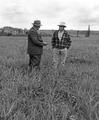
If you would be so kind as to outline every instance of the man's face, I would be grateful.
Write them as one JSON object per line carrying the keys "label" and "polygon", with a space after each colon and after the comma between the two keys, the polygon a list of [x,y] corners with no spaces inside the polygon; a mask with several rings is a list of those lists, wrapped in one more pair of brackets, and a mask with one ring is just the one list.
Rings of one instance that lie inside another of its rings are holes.
{"label": "man's face", "polygon": [[35,26],[34,24],[34,28],[37,30],[41,29],[40,28],[40,26]]}
{"label": "man's face", "polygon": [[64,26],[59,26],[59,31],[63,31],[64,30]]}
{"label": "man's face", "polygon": [[37,30],[41,29],[40,28],[40,26],[36,26]]}

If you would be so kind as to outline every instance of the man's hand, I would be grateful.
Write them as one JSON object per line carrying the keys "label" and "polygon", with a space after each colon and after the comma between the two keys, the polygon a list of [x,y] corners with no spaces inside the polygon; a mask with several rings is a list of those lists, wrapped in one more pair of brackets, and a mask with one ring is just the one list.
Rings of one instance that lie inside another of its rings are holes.
{"label": "man's hand", "polygon": [[44,41],[43,45],[46,46],[49,44],[45,42]]}

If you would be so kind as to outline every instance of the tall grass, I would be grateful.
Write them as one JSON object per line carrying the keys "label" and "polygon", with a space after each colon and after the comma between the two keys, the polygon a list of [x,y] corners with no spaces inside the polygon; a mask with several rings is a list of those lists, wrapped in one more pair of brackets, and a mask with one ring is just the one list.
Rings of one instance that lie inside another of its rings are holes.
{"label": "tall grass", "polygon": [[44,41],[47,41],[50,45],[46,48],[44,48],[44,52],[42,58],[40,75],[41,79],[39,82],[34,70],[32,74],[28,74],[28,56],[26,53],[27,42],[27,38],[17,37],[1,37],[0,40],[0,117],[10,120],[39,120],[69,120],[71,116],[76,120],[99,120],[99,65],[98,63],[99,59],[99,55],[98,44],[99,46],[98,38],[93,36],[88,39],[82,38],[76,39],[72,38],[72,45],[69,51],[68,50],[68,55],[66,63],[64,68],[60,67],[55,71],[53,66],[52,57],[52,52],[50,42],[50,38],[44,38]]}

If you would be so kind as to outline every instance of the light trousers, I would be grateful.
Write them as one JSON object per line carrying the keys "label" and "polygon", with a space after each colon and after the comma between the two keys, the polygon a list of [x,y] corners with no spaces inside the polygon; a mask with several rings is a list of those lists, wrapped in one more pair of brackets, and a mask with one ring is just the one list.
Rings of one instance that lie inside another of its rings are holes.
{"label": "light trousers", "polygon": [[67,55],[67,48],[63,49],[58,49],[54,48],[53,51],[53,59],[54,67],[57,68],[60,63],[62,66],[64,66],[66,61]]}

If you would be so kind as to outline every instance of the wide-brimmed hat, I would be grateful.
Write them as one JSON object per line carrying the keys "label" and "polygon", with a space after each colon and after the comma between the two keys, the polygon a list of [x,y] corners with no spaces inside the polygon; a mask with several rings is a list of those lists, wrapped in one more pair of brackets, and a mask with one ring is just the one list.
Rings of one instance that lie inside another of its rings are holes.
{"label": "wide-brimmed hat", "polygon": [[61,26],[66,27],[65,22],[59,22],[61,23],[57,26]]}
{"label": "wide-brimmed hat", "polygon": [[41,23],[41,21],[39,20],[35,20],[33,24],[32,22],[33,25],[38,26],[42,26]]}

